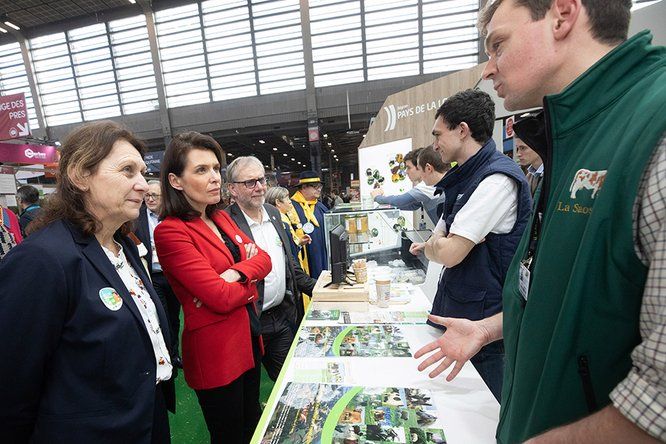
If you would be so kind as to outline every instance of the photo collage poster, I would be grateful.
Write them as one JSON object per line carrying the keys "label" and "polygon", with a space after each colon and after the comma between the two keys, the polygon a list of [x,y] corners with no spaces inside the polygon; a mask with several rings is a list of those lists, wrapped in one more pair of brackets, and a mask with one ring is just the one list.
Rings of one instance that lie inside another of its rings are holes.
{"label": "photo collage poster", "polygon": [[262,444],[327,444],[400,443],[441,444],[446,443],[445,431],[438,426],[438,413],[427,390],[408,388],[384,387],[379,388],[359,387],[313,383],[296,383],[290,382],[286,386],[277,404],[262,440]]}

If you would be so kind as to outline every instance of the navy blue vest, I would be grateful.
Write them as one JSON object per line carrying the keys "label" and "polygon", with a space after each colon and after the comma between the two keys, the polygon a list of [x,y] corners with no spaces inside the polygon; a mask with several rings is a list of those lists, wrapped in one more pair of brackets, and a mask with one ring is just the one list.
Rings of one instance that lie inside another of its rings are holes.
{"label": "navy blue vest", "polygon": [[[463,164],[452,168],[436,186],[438,192],[447,195],[442,211],[448,232],[458,211],[464,206],[481,181],[492,174],[500,173],[508,176],[517,182],[519,189],[516,224],[508,234],[488,234],[484,242],[477,244],[460,264],[444,270],[433,304],[432,314],[441,316],[479,320],[493,315],[502,311],[502,289],[507,271],[529,218],[531,210],[531,193],[524,174],[513,160],[496,150],[494,141],[491,139],[473,156]],[[430,324],[439,328],[442,326]]]}

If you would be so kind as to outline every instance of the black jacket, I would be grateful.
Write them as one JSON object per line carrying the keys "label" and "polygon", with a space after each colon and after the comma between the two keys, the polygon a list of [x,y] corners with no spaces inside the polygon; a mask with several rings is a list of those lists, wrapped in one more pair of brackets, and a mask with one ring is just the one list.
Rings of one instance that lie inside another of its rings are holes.
{"label": "black jacket", "polygon": [[150,234],[150,230],[146,205],[144,203],[141,207],[139,217],[134,222],[135,229],[134,233],[136,235],[146,248],[148,253],[145,256],[151,275],[153,274],[152,265],[152,257],[153,253]]}
{"label": "black jacket", "polygon": [[34,219],[38,217],[42,210],[40,206],[36,205],[32,205],[25,209],[21,214],[19,218],[19,222],[21,233],[26,238],[26,230],[28,226]]}
{"label": "black jacket", "polygon": [[[276,229],[282,242],[283,251],[287,261],[286,292],[284,299],[280,306],[284,310],[286,310],[288,319],[293,322],[295,327],[299,324],[304,314],[304,310],[301,293],[305,293],[311,295],[317,280],[312,278],[303,271],[299,264],[295,262],[290,247],[291,239],[284,226],[278,209],[270,204],[263,204],[273,225]],[[238,204],[235,203],[223,210],[228,213],[241,230],[254,240],[252,234],[251,230]],[[264,280],[257,282],[257,288],[259,296],[258,306],[262,308],[264,296]]]}
{"label": "black jacket", "polygon": [[[36,232],[15,248],[0,262],[0,337],[0,356],[4,357],[0,370],[0,442],[69,443],[150,443],[155,401],[156,363],[150,337],[136,305],[121,279],[94,236],[85,236],[75,226],[63,221],[57,221]],[[144,283],[155,305],[165,339],[169,338],[169,326],[163,309],[138,258],[136,247],[130,239],[117,233],[115,238],[122,246],[128,260]],[[169,408],[175,408],[173,379],[161,384]],[[102,296],[114,290],[120,298],[116,306],[109,306]]]}

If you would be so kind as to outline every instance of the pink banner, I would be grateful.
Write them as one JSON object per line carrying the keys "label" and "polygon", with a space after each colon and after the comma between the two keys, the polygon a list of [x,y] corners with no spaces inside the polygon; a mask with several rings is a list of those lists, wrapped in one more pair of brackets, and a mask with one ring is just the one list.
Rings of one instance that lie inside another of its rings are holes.
{"label": "pink banner", "polygon": [[24,93],[21,93],[4,96],[0,96],[0,140],[4,140],[28,137],[30,133],[25,95]]}
{"label": "pink banner", "polygon": [[57,162],[58,160],[58,154],[55,146],[18,144],[2,143],[0,141],[0,162],[5,162],[31,164],[41,164]]}

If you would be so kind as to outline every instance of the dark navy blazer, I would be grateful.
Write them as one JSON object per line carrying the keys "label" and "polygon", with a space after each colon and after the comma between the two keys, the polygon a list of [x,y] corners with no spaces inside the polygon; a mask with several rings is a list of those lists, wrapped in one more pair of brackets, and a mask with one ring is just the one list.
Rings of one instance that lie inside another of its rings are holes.
{"label": "dark navy blazer", "polygon": [[[286,318],[296,331],[304,315],[304,310],[301,292],[311,295],[313,289],[316,284],[316,280],[307,275],[292,255],[290,245],[294,244],[290,234],[285,229],[278,209],[272,205],[265,203],[264,207],[281,240],[286,262],[286,293],[283,301],[280,305],[286,313]],[[239,205],[234,203],[223,210],[230,215],[236,224],[248,237],[254,241],[251,229]],[[263,308],[264,296],[264,280],[257,281],[258,301],[258,306]]]}
{"label": "dark navy blazer", "polygon": [[[75,443],[147,443],[151,441],[156,384],[155,357],[149,336],[137,307],[116,271],[94,236],[85,236],[71,224],[57,220],[35,233],[9,253],[0,263],[0,399],[0,442]],[[118,233],[114,236],[122,246],[129,261],[145,284],[155,304],[165,338],[169,337],[165,313],[138,258],[138,253],[132,241]],[[100,297],[100,289],[114,288],[122,299],[122,305],[115,311],[107,307]],[[170,410],[174,407],[173,379],[161,384]]]}
{"label": "dark navy blazer", "polygon": [[135,234],[143,244],[147,250],[147,253],[145,257],[151,274],[152,274],[152,261],[153,251],[151,242],[150,229],[147,211],[147,207],[144,202],[141,206],[139,216],[134,222],[135,228]]}

